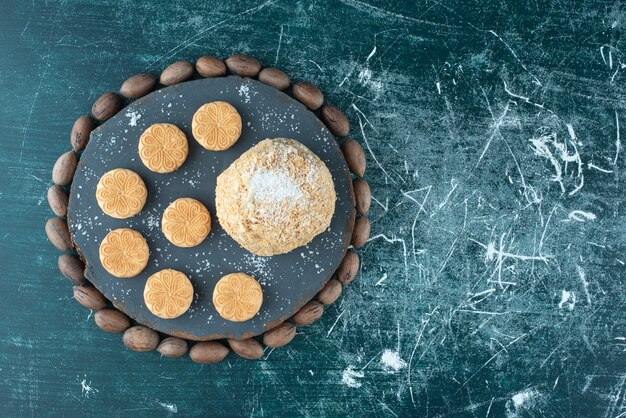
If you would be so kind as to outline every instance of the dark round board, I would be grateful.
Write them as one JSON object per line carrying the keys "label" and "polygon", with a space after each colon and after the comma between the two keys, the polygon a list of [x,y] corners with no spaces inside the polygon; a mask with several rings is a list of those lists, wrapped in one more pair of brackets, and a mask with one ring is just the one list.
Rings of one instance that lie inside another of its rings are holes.
{"label": "dark round board", "polygon": [[[87,266],[85,275],[115,306],[142,324],[164,333],[194,340],[229,338],[241,339],[260,334],[286,320],[315,295],[332,275],[340,263],[350,242],[354,218],[354,208],[350,174],[341,151],[334,137],[314,114],[288,95],[260,82],[236,76],[191,81],[158,90],[132,103],[93,132],[87,147],[83,153],[71,188],[68,221],[73,239]],[[332,174],[337,195],[336,209],[330,227],[307,245],[282,255],[270,257],[255,256],[238,245],[221,227],[215,215],[215,186],[217,176],[244,152],[263,139],[278,137],[294,138],[308,147],[324,161]],[[138,215],[128,219],[115,219],[104,214],[98,205],[95,196],[96,185],[104,173],[115,168],[126,168],[137,172],[146,183],[148,194],[146,205]],[[189,141],[189,156],[181,168],[170,174],[159,174],[146,169],[138,155],[138,141],[142,132],[153,123],[172,123],[184,131]],[[103,269],[98,256],[100,242],[110,230],[124,227],[134,228],[145,237],[151,250],[147,268],[139,275],[130,279],[115,278]],[[215,284],[223,275],[240,271],[252,275],[260,282],[264,292],[264,300],[259,314],[251,320],[241,323],[225,321],[218,315],[212,303],[212,295]],[[193,138],[191,131],[192,116],[202,104],[218,100],[230,102],[241,115],[243,124],[242,136],[230,150],[219,152],[205,150]],[[192,280],[195,291],[191,309],[179,318],[167,320],[156,317],[144,306],[143,291],[147,277],[164,268],[180,270]],[[204,242],[194,248],[178,248],[164,237],[161,228],[162,213],[169,203],[180,197],[192,197],[204,203],[212,214],[212,231]]]}

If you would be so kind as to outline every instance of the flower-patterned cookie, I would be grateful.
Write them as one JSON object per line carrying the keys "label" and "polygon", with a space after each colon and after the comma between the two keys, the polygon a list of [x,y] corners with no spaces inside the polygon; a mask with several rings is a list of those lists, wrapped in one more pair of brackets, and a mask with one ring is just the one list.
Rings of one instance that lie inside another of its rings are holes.
{"label": "flower-patterned cookie", "polygon": [[147,196],[147,189],[141,177],[136,173],[127,169],[118,168],[107,172],[100,178],[96,190],[96,199],[98,204],[105,214],[118,219],[123,219],[131,217],[139,213],[145,204]]}
{"label": "flower-patterned cookie", "polygon": [[99,248],[99,257],[102,264],[106,271],[112,275],[119,278],[130,278],[136,276],[146,267],[149,257],[149,249],[145,239],[139,232],[129,228],[122,228],[110,231],[102,241]]}
{"label": "flower-patterned cookie", "polygon": [[142,133],[139,142],[139,156],[146,167],[152,171],[159,173],[169,173],[178,169],[185,161],[188,155],[188,144],[186,136],[179,128],[174,125],[165,123],[158,123],[152,125]]}
{"label": "flower-patterned cookie", "polygon": [[155,315],[161,318],[168,319],[172,319],[180,316],[186,312],[191,305],[194,293],[192,283],[184,273],[170,269],[164,269],[150,276],[147,281],[144,290],[144,301],[148,309]]}
{"label": "flower-patterned cookie", "polygon": [[209,234],[211,227],[211,217],[209,212],[205,206],[200,202],[191,198],[179,198],[170,204],[164,212],[162,219],[162,229],[165,236],[170,242],[179,247],[192,247],[201,243]]}
{"label": "flower-patterned cookie", "polygon": [[235,144],[241,135],[242,127],[242,121],[240,116],[236,109],[227,102],[219,101],[205,104],[198,109],[194,115],[192,121],[192,132],[195,139],[206,149],[216,151],[226,150]]}
{"label": "flower-patterned cookie", "polygon": [[217,283],[213,293],[213,303],[219,315],[225,319],[234,322],[244,322],[254,317],[259,311],[263,301],[263,293],[260,284],[252,277],[244,273],[233,273],[223,276]]}

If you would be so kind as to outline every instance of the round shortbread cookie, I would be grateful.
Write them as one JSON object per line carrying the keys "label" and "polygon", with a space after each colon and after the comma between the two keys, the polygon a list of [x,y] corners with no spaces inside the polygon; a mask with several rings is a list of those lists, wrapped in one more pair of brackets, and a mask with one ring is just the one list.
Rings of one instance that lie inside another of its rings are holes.
{"label": "round shortbread cookie", "polygon": [[140,137],[138,150],[140,158],[146,167],[152,171],[159,173],[170,173],[180,168],[185,161],[188,155],[188,144],[186,136],[179,128],[174,125],[165,123],[158,123],[152,125],[144,131]]}
{"label": "round shortbread cookie", "polygon": [[225,319],[234,322],[244,322],[254,317],[259,311],[263,301],[263,293],[260,284],[252,277],[244,273],[233,273],[224,276],[219,280],[215,287],[213,294],[213,303],[219,315]]}
{"label": "round shortbread cookie", "polygon": [[146,267],[149,257],[149,249],[145,239],[139,232],[129,228],[121,228],[110,231],[102,241],[99,248],[99,257],[103,267],[112,275],[119,278],[130,278],[136,276]]}
{"label": "round shortbread cookie", "polygon": [[96,192],[96,199],[98,204],[104,213],[114,218],[123,219],[131,217],[139,213],[144,207],[147,197],[147,189],[141,177],[136,173],[127,169],[118,168],[107,172],[100,179],[97,185]]}
{"label": "round shortbread cookie", "polygon": [[225,150],[234,145],[241,135],[242,127],[242,121],[240,116],[236,109],[229,103],[221,101],[217,101],[204,104],[198,109],[194,115],[192,121],[192,132],[195,139],[207,150],[220,151]]}
{"label": "round shortbread cookie", "polygon": [[163,213],[162,222],[162,229],[165,236],[170,242],[179,247],[192,247],[201,243],[209,234],[211,227],[211,217],[207,208],[200,202],[191,198],[179,198],[170,204]]}
{"label": "round shortbread cookie", "polygon": [[192,303],[194,292],[192,284],[188,277],[182,272],[171,269],[164,269],[150,276],[145,284],[144,293],[144,301],[148,309],[155,315],[161,318],[168,319],[172,319],[180,316],[188,310]]}

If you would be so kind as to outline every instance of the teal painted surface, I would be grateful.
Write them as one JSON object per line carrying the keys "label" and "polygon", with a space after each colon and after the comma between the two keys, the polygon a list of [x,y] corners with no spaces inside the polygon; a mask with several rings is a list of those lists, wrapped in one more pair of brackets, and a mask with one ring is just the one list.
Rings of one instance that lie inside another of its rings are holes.
{"label": "teal painted surface", "polygon": [[[625,100],[624,4],[603,1],[553,2],[312,1],[210,2],[51,1],[4,1],[0,7],[0,90],[3,94],[0,149],[0,245],[2,316],[0,323],[0,407],[3,416],[75,415],[78,409],[88,414],[122,416],[210,415],[291,416],[622,416],[626,411],[626,332],[624,171],[626,156],[620,137],[626,124]],[[263,361],[247,362],[232,356],[223,364],[206,366],[125,351],[120,339],[97,330],[92,315],[72,301],[70,286],[56,271],[57,252],[46,240],[42,227],[50,215],[45,198],[53,161],[69,148],[68,137],[72,123],[104,91],[115,90],[128,75],[145,70],[157,73],[172,61],[209,53],[224,57],[235,52],[249,53],[299,79],[320,85],[329,102],[347,110],[353,134],[366,148],[373,194],[372,239],[362,251],[363,265],[356,281],[316,325],[302,329],[292,345],[267,353]]]}

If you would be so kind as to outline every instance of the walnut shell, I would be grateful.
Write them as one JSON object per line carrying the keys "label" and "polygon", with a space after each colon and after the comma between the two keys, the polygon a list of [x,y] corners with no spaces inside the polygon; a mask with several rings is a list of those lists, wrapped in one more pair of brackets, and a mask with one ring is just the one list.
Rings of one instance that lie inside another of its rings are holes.
{"label": "walnut shell", "polygon": [[73,246],[68,226],[66,221],[62,218],[56,217],[58,218],[52,218],[48,220],[45,226],[45,231],[50,242],[58,249],[62,251],[70,251],[73,247]]}
{"label": "walnut shell", "polygon": [[180,338],[174,337],[167,337],[161,341],[156,350],[161,354],[167,357],[173,358],[177,358],[182,356],[187,353],[188,349],[188,344],[186,340]]}
{"label": "walnut shell", "polygon": [[194,68],[193,64],[188,61],[177,61],[167,67],[163,71],[160,76],[160,83],[167,86],[173,85],[185,81],[189,79],[193,76]]}
{"label": "walnut shell", "polygon": [[99,290],[92,286],[77,285],[73,287],[73,294],[76,301],[84,307],[92,310],[97,311],[105,308],[107,304],[107,300],[102,294]]}
{"label": "walnut shell", "polygon": [[126,79],[120,88],[120,94],[129,98],[139,98],[144,96],[149,93],[153,89],[157,82],[157,79],[154,75],[145,73],[138,73]]}
{"label": "walnut shell", "polygon": [[69,280],[73,283],[77,284],[81,284],[85,283],[84,269],[84,265],[82,261],[76,256],[72,254],[61,254],[58,259],[58,265],[59,269],[63,276]]}
{"label": "walnut shell", "polygon": [[203,77],[209,78],[210,77],[218,77],[225,76],[227,72],[226,66],[223,61],[216,57],[212,56],[201,56],[196,62],[196,71]]}
{"label": "walnut shell", "polygon": [[60,186],[65,186],[71,183],[75,172],[77,167],[78,161],[77,155],[73,151],[69,151],[59,156],[53,167],[52,174],[52,181],[56,184]]}
{"label": "walnut shell", "polygon": [[322,316],[324,309],[323,305],[321,303],[312,300],[303,306],[297,313],[293,315],[292,319],[296,324],[305,326],[312,324],[316,321]]}
{"label": "walnut shell", "polygon": [[92,118],[87,115],[83,115],[78,118],[73,125],[72,130],[70,136],[70,142],[74,150],[77,151],[83,150],[86,146],[89,140],[91,132],[95,129],[95,124]]}
{"label": "walnut shell", "polygon": [[363,177],[365,172],[366,166],[365,154],[362,148],[358,142],[352,139],[347,139],[341,146],[345,158],[348,165],[349,169],[359,177]]}
{"label": "walnut shell", "polygon": [[342,286],[340,281],[336,279],[330,279],[326,284],[322,290],[318,293],[316,297],[319,301],[325,305],[328,305],[333,303],[338,299],[341,294],[342,290]]}
{"label": "walnut shell", "polygon": [[352,236],[351,242],[353,247],[357,249],[363,247],[369,238],[371,229],[370,222],[366,216],[362,216],[357,218],[355,224]]}
{"label": "walnut shell", "polygon": [[339,281],[345,286],[351,283],[355,277],[359,269],[359,257],[357,253],[351,250],[348,250],[344,258],[340,264],[337,270],[337,276]]}
{"label": "walnut shell", "polygon": [[232,350],[238,355],[243,358],[251,360],[255,360],[261,358],[264,352],[263,346],[254,338],[251,338],[242,340],[228,339],[228,342]]}
{"label": "walnut shell", "polygon": [[323,94],[319,88],[312,84],[307,82],[300,82],[293,85],[292,90],[292,96],[302,103],[310,110],[316,110],[320,108],[323,104],[324,98]]}
{"label": "walnut shell", "polygon": [[103,309],[95,312],[94,318],[96,325],[103,330],[110,333],[121,333],[130,327],[131,322],[129,317],[123,313],[115,309]]}
{"label": "walnut shell", "polygon": [[210,364],[220,362],[228,355],[229,349],[220,343],[212,341],[208,341],[204,342],[201,342],[194,344],[189,352],[190,357],[195,363]]}
{"label": "walnut shell", "polygon": [[264,333],[263,338],[263,342],[267,347],[274,348],[278,348],[283,346],[287,344],[292,341],[296,334],[296,327],[293,323],[289,322],[284,322],[276,327]]}
{"label": "walnut shell", "polygon": [[123,344],[129,349],[133,351],[146,352],[154,350],[159,345],[159,336],[157,332],[147,327],[141,325],[137,325],[125,330],[123,337]]}
{"label": "walnut shell", "polygon": [[102,121],[107,120],[117,113],[122,107],[122,101],[120,97],[116,94],[112,92],[108,92],[99,97],[94,103],[92,107],[92,114],[97,120]]}

